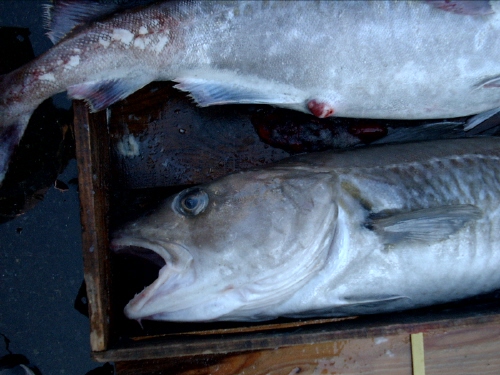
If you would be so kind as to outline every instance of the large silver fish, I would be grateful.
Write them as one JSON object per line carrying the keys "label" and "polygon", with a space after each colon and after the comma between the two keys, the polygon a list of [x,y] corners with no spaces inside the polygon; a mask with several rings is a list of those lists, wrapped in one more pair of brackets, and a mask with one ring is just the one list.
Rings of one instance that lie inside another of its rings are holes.
{"label": "large silver fish", "polygon": [[153,252],[163,259],[157,279],[131,300],[125,308],[125,314],[131,319],[151,319],[175,321],[261,320],[279,317],[336,316],[401,310],[460,299],[500,288],[500,138],[475,138],[383,146],[340,152],[326,152],[297,157],[265,168],[233,174],[211,183],[187,189],[168,199],[154,212],[128,225],[113,235],[112,248],[116,251]]}
{"label": "large silver fish", "polygon": [[[265,103],[298,110],[320,117],[337,116],[395,119],[415,119],[457,117],[483,112],[500,106],[500,3],[493,1],[285,1],[172,1],[136,8],[102,19],[102,14],[111,11],[108,3],[102,11],[96,2],[83,2],[73,13],[67,4],[75,0],[65,0],[59,11],[68,13],[57,17],[50,35],[57,45],[28,65],[0,78],[0,182],[4,176],[10,156],[22,135],[33,110],[45,99],[67,89],[70,98],[86,100],[92,110],[97,111],[125,97],[154,80],[174,80],[179,89],[189,92],[200,106],[235,103]],[[91,23],[93,11],[99,18]],[[74,29],[59,41],[66,31]],[[89,23],[72,27],[84,21]]]}

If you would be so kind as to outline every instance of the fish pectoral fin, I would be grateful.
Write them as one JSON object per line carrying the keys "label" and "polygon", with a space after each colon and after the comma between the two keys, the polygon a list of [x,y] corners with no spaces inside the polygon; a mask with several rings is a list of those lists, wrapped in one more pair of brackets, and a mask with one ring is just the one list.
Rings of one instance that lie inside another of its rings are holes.
{"label": "fish pectoral fin", "polygon": [[500,86],[500,75],[496,74],[498,75],[491,76],[487,78],[482,80],[477,84],[475,85],[475,89],[490,88],[499,88]]}
{"label": "fish pectoral fin", "polygon": [[344,297],[344,304],[340,306],[340,309],[344,308],[348,310],[354,307],[359,311],[363,310],[364,313],[377,312],[382,307],[386,308],[392,304],[399,304],[404,305],[412,301],[409,297],[398,295],[362,295],[360,296]]}
{"label": "fish pectoral fin", "polygon": [[482,211],[477,207],[473,205],[463,204],[465,205],[453,205],[422,209],[408,212],[385,215],[381,213],[370,215],[368,220],[365,226],[381,236],[385,244],[396,244],[405,241],[429,243],[444,240],[458,231],[471,221],[479,219],[482,215]]}
{"label": "fish pectoral fin", "polygon": [[70,98],[84,100],[88,103],[92,112],[95,112],[103,109],[125,98],[141,88],[152,80],[139,80],[117,79],[112,79],[110,80],[91,82],[86,82],[68,87],[67,91]]}
{"label": "fish pectoral fin", "polygon": [[361,305],[385,303],[403,300],[404,299],[409,299],[409,297],[398,295],[366,295],[362,296],[347,296],[343,298],[346,304],[351,305]]}

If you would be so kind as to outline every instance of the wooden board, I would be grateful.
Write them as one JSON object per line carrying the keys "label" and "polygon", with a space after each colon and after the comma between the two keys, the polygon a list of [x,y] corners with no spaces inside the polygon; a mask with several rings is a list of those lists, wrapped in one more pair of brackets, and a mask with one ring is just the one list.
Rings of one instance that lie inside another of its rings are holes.
{"label": "wooden board", "polygon": [[[338,374],[363,374],[412,375],[410,334],[397,334],[395,335],[381,335],[365,338],[345,339],[313,344],[287,347],[271,350],[255,351],[222,355],[205,355],[165,360],[116,362],[116,370],[118,375],[140,374],[217,375],[243,374],[247,375]],[[473,327],[430,330],[424,334],[425,350],[425,371],[426,375],[496,374],[500,373],[500,327],[496,322],[477,325]]]}
{"label": "wooden board", "polygon": [[106,141],[109,137],[106,129],[104,112],[89,117],[87,107],[81,102],[75,102],[74,109],[75,122],[74,124],[78,170],[79,192],[81,208],[82,242],[84,265],[84,275],[87,291],[91,334],[90,335],[91,347],[93,351],[104,351],[108,346],[110,327],[110,279],[111,275],[109,270],[108,219],[109,197],[108,179],[109,175],[109,146],[106,147]]}
{"label": "wooden board", "polygon": [[99,361],[118,361],[156,359],[172,357],[192,356],[198,354],[214,354],[272,349],[294,345],[300,346],[351,339],[366,338],[390,335],[408,334],[420,332],[429,332],[433,330],[452,329],[500,324],[500,316],[498,312],[498,308],[489,310],[478,310],[476,306],[472,306],[468,309],[451,307],[431,312],[422,310],[373,316],[365,316],[336,322],[324,323],[261,331],[257,330],[245,332],[228,334],[221,330],[210,334],[177,334],[157,336],[147,336],[143,339],[136,341],[132,340],[109,348],[103,352],[93,352],[94,358]]}

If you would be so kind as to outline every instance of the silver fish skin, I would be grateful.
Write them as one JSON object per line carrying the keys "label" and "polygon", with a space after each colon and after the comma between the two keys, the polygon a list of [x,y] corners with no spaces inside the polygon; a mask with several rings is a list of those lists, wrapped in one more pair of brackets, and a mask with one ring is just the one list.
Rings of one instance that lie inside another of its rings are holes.
{"label": "silver fish skin", "polygon": [[500,138],[473,138],[380,146],[341,152],[326,152],[296,157],[261,169],[249,170],[224,177],[211,183],[187,189],[167,199],[153,212],[125,226],[114,234],[110,247],[117,253],[153,251],[162,259],[158,278],[130,301],[124,311],[128,318],[175,321],[264,320],[280,317],[343,316],[397,311],[451,301],[500,289]]}
{"label": "silver fish skin", "polygon": [[[125,11],[76,28],[45,54],[10,74],[0,77],[0,182],[4,176],[10,156],[22,135],[33,110],[46,98],[66,90],[70,98],[86,100],[93,111],[100,110],[125,97],[154,80],[173,80],[201,106],[236,103],[264,103],[311,113],[319,117],[336,116],[394,119],[416,119],[458,117],[483,112],[500,106],[500,3],[484,1],[443,2],[385,1],[170,1]],[[64,24],[64,30],[51,30],[50,35],[55,40],[70,27]],[[81,19],[92,19],[87,15]]]}

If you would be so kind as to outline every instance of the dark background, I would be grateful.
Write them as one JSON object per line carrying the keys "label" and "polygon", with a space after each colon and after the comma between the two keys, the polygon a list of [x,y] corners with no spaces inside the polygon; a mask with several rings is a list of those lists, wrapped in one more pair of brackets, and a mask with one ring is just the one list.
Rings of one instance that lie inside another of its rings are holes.
{"label": "dark background", "polygon": [[[10,340],[9,350],[24,355],[45,374],[83,374],[100,365],[90,359],[89,328],[88,319],[75,310],[73,305],[83,278],[83,266],[81,248],[81,234],[77,185],[69,182],[77,177],[76,162],[73,158],[58,179],[67,184],[69,189],[63,192],[51,186],[41,201],[26,213],[0,225],[0,332]],[[13,26],[30,28],[30,38],[36,57],[52,46],[43,29],[43,11],[41,0],[0,0],[0,26]],[[62,94],[55,103],[61,107],[69,107]],[[0,336],[0,357],[8,353]]]}

